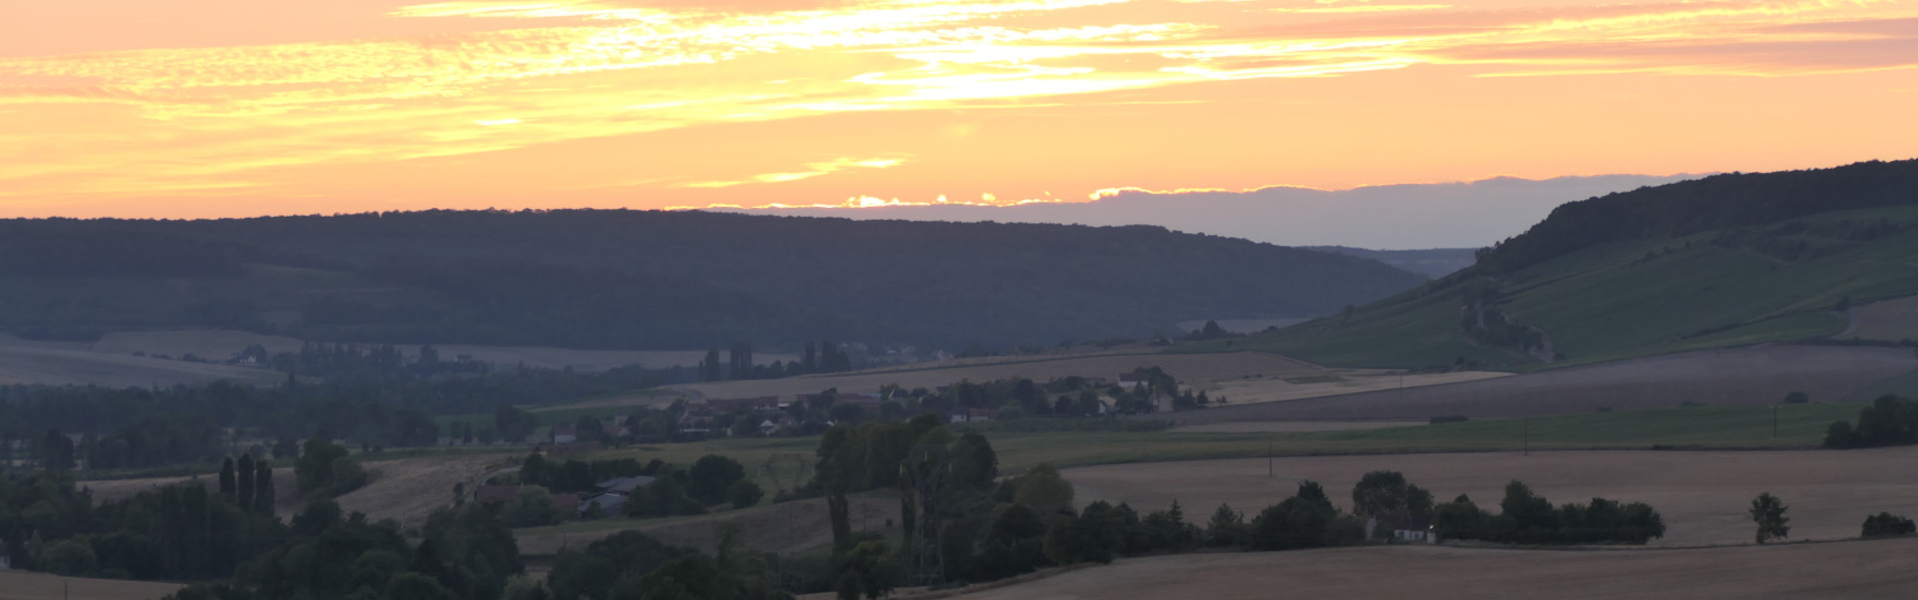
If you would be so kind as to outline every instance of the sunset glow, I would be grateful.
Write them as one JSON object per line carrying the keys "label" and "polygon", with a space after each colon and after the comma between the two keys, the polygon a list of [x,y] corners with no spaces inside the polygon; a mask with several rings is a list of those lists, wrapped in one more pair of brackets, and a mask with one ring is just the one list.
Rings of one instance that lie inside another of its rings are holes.
{"label": "sunset glow", "polygon": [[227,216],[431,208],[822,206],[1083,201],[1125,189],[1238,189],[1275,185],[1345,188],[1368,184],[1614,173],[1671,173],[1805,168],[1918,154],[1918,0],[1672,1],[1152,0],[516,0],[419,3],[391,0],[273,2],[76,0],[0,3],[0,216]]}

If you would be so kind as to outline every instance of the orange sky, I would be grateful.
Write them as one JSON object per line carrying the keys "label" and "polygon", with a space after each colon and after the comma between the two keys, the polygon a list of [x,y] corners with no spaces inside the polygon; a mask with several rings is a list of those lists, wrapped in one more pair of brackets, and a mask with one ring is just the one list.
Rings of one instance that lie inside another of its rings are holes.
{"label": "orange sky", "polygon": [[504,0],[422,4],[400,0],[0,0],[0,216],[199,217],[439,208],[656,207],[877,202],[1084,200],[1102,188],[1245,188],[1280,184],[1330,188],[1514,176],[1779,170],[1918,155],[1918,0],[1727,1],[1177,0]]}

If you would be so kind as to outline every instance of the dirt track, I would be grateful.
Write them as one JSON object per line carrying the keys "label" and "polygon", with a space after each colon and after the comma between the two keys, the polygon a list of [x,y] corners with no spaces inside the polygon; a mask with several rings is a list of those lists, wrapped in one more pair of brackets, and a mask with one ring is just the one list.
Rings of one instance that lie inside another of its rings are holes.
{"label": "dirt track", "polygon": [[1790,598],[1905,599],[1918,597],[1918,569],[1912,569],[1912,557],[1918,554],[1918,538],[1879,541],[1684,550],[1575,551],[1483,550],[1423,546],[1372,547],[1288,552],[1203,554],[1123,560],[1108,566],[1083,569],[1024,584],[963,595],[966,600],[1133,600],[1187,598],[1214,600],[1297,598],[1462,600],[1486,598],[1551,598],[1569,600],[1624,598],[1648,600],[1711,598],[1780,599]]}
{"label": "dirt track", "polygon": [[1790,390],[1806,391],[1816,401],[1837,401],[1875,382],[1918,369],[1918,361],[1909,349],[1782,345],[1685,353],[1453,384],[1277,402],[1226,406],[1177,414],[1176,419],[1185,425],[1268,420],[1370,419],[1425,419],[1438,415],[1464,415],[1475,418],[1588,413],[1604,406],[1619,410],[1677,407],[1688,401],[1712,405],[1763,405],[1777,402]]}
{"label": "dirt track", "polygon": [[1918,472],[1909,467],[1918,459],[1918,447],[1849,451],[1605,451],[1490,453],[1289,457],[1272,461],[1276,476],[1268,478],[1266,459],[1243,459],[1110,465],[1068,469],[1063,474],[1078,487],[1078,501],[1125,501],[1139,509],[1159,509],[1178,499],[1190,519],[1203,520],[1221,503],[1228,503],[1248,516],[1293,494],[1300,479],[1318,480],[1341,507],[1349,509],[1350,491],[1361,475],[1372,470],[1397,470],[1413,483],[1432,491],[1440,503],[1466,493],[1482,507],[1495,512],[1505,484],[1516,477],[1556,504],[1601,497],[1623,501],[1645,501],[1660,512],[1668,526],[1667,535],[1651,544],[1665,546],[1750,543],[1754,532],[1746,511],[1753,496],[1768,491],[1782,498],[1790,508],[1791,540],[1830,540],[1858,536],[1864,517],[1884,511],[1918,517]]}

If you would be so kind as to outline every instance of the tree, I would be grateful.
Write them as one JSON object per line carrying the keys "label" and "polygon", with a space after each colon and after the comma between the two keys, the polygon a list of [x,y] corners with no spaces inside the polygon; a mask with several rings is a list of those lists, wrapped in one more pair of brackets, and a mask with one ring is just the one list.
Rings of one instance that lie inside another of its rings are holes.
{"label": "tree", "polygon": [[637,597],[647,600],[734,600],[737,590],[713,558],[703,555],[693,555],[674,560],[639,579],[636,587]]}
{"label": "tree", "polygon": [[384,600],[456,600],[456,596],[437,580],[417,572],[407,572],[394,575],[385,588]]}
{"label": "tree", "polygon": [[1207,545],[1217,547],[1229,547],[1241,545],[1244,541],[1245,531],[1245,525],[1242,513],[1234,510],[1227,504],[1221,504],[1214,512],[1208,521],[1205,531],[1205,540]]}
{"label": "tree", "polygon": [[1809,395],[1801,391],[1791,391],[1781,400],[1785,404],[1806,404],[1810,402]]}
{"label": "tree", "polygon": [[890,594],[905,576],[905,570],[894,557],[887,542],[882,540],[860,542],[844,555],[836,587],[837,595],[840,600],[856,600],[862,595],[869,600],[876,600]]}
{"label": "tree", "polygon": [[1415,516],[1429,515],[1433,508],[1433,500],[1430,492],[1408,483],[1400,472],[1379,470],[1366,473],[1352,490],[1353,512],[1357,516],[1404,521]]}
{"label": "tree", "polygon": [[561,516],[560,507],[555,506],[552,495],[546,488],[536,485],[522,485],[514,500],[505,507],[502,517],[507,525],[514,528],[552,525],[557,523]]}
{"label": "tree", "polygon": [[745,475],[744,467],[737,461],[724,456],[709,454],[698,459],[687,473],[687,494],[704,505],[714,505],[725,501],[728,489],[736,482],[743,480]]}
{"label": "tree", "polygon": [[736,509],[751,507],[757,505],[764,495],[763,489],[752,481],[742,479],[731,485],[726,492],[728,502]]}
{"label": "tree", "polygon": [[71,439],[57,430],[49,429],[41,439],[42,465],[44,469],[51,471],[66,471],[75,468],[74,453],[74,445]]}
{"label": "tree", "polygon": [[235,505],[245,511],[251,512],[254,506],[254,499],[257,492],[256,481],[256,468],[251,453],[244,453],[236,463],[236,492],[233,498]]}
{"label": "tree", "polygon": [[219,494],[229,501],[236,500],[236,483],[235,464],[233,458],[229,456],[224,458],[218,478]]}
{"label": "tree", "polygon": [[348,456],[348,449],[316,436],[305,443],[304,451],[294,466],[298,488],[302,493],[324,489],[332,483],[333,466],[334,460]]}
{"label": "tree", "polygon": [[1014,502],[1027,507],[1044,516],[1059,514],[1072,508],[1074,500],[1074,489],[1071,483],[1065,480],[1050,463],[1042,463],[1029,469],[1027,473],[1020,477],[1014,497]]}
{"label": "tree", "polygon": [[1772,539],[1788,537],[1789,526],[1787,524],[1791,519],[1785,515],[1789,508],[1780,499],[1767,492],[1761,494],[1753,500],[1749,512],[1757,526],[1756,539],[1758,544],[1763,544]]}
{"label": "tree", "polygon": [[263,516],[270,517],[274,516],[277,499],[271,461],[262,459],[255,462],[255,474],[254,479],[256,488],[253,497],[252,512]]}

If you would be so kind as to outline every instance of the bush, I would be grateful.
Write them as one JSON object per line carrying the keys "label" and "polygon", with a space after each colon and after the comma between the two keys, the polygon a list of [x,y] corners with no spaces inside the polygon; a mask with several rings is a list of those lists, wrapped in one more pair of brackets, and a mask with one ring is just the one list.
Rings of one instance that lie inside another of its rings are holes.
{"label": "bush", "polygon": [[1861,536],[1866,537],[1882,537],[1911,535],[1918,532],[1918,525],[1911,519],[1885,512],[1881,512],[1877,515],[1867,517],[1863,524]]}
{"label": "bush", "polygon": [[1643,543],[1663,535],[1665,528],[1662,518],[1652,507],[1643,503],[1623,503],[1596,497],[1588,504],[1569,503],[1555,509],[1549,501],[1537,495],[1521,482],[1515,480],[1508,484],[1499,516],[1480,509],[1465,495],[1436,508],[1434,522],[1435,531],[1441,538],[1527,544]]}
{"label": "bush", "polygon": [[1787,394],[1782,401],[1785,404],[1807,404],[1811,401],[1809,395],[1801,391],[1792,391]]}

